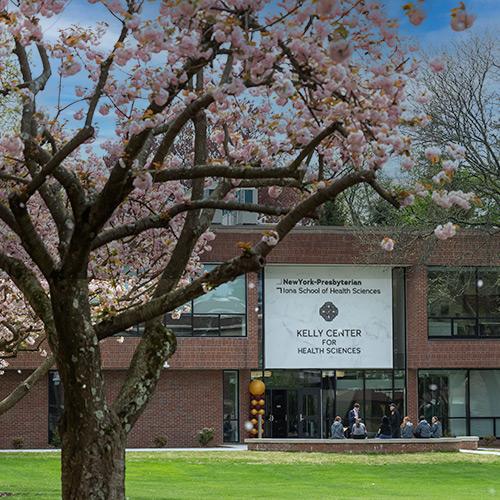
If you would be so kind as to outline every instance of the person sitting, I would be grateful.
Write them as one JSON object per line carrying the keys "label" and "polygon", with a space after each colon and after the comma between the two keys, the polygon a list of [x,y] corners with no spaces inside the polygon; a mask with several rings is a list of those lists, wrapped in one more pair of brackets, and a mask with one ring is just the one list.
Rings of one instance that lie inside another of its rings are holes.
{"label": "person sitting", "polygon": [[414,434],[416,438],[430,438],[431,436],[431,427],[430,425],[425,418],[425,416],[421,415],[419,419],[419,422],[415,430]]}
{"label": "person sitting", "polygon": [[356,439],[365,439],[367,436],[366,426],[363,424],[360,418],[357,418],[356,421],[352,427],[351,432],[351,438]]}
{"label": "person sitting", "polygon": [[404,439],[410,439],[414,437],[414,428],[413,424],[408,416],[405,416],[401,425],[401,437]]}
{"label": "person sitting", "polygon": [[344,428],[342,422],[342,420],[340,416],[336,416],[334,421],[331,427],[331,438],[334,439],[344,439],[345,437],[344,432]]}
{"label": "person sitting", "polygon": [[382,439],[390,439],[392,436],[390,423],[389,418],[385,415],[381,418],[381,423],[377,433],[376,437]]}
{"label": "person sitting", "polygon": [[439,438],[443,437],[442,426],[442,425],[437,416],[433,416],[432,419],[431,434],[430,438]]}

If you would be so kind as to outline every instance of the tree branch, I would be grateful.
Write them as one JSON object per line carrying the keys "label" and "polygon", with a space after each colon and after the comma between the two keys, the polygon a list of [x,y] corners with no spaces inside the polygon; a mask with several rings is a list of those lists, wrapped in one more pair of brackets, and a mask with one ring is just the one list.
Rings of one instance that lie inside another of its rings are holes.
{"label": "tree branch", "polygon": [[2,415],[18,403],[23,397],[27,395],[35,384],[47,375],[48,372],[53,365],[55,360],[53,355],[49,355],[40,366],[36,369],[22,382],[6,397],[0,401],[0,415]]}

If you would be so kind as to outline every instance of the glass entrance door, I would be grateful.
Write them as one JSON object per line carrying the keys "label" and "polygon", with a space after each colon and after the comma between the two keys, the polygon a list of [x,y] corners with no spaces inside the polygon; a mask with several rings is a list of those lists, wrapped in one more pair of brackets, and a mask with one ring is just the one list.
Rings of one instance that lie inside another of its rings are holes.
{"label": "glass entrance door", "polygon": [[312,388],[308,388],[299,390],[299,438],[319,438],[321,435],[321,411],[320,390]]}
{"label": "glass entrance door", "polygon": [[300,388],[298,389],[273,389],[267,392],[267,400],[269,404],[269,408],[266,421],[266,433],[267,437],[278,438],[321,438],[321,409],[320,390],[315,388]]}
{"label": "glass entrance door", "polygon": [[270,433],[269,437],[276,438],[287,438],[287,428],[288,414],[287,410],[288,406],[288,397],[287,390],[275,389],[268,392],[267,400],[270,404],[270,411],[267,417],[266,434]]}

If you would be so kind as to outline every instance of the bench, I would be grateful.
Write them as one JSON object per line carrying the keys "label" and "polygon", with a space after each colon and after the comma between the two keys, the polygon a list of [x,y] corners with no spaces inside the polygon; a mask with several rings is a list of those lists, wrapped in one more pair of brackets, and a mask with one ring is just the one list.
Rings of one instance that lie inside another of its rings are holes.
{"label": "bench", "polygon": [[404,453],[450,451],[457,451],[461,449],[474,450],[478,448],[479,437],[474,436],[461,436],[453,438],[405,439],[366,439],[362,440],[348,439],[292,439],[256,438],[245,439],[249,451],[272,451],[305,452],[348,453]]}

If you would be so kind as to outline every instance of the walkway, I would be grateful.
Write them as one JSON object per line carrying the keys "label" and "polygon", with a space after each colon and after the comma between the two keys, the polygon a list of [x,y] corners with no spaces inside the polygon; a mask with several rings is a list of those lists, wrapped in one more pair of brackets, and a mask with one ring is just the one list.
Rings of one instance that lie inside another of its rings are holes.
{"label": "walkway", "polygon": [[488,448],[479,448],[476,450],[472,450],[462,449],[458,450],[462,453],[482,454],[487,455],[493,455],[500,456],[500,449]]}
{"label": "walkway", "polygon": [[[215,452],[230,452],[247,451],[248,447],[245,445],[236,444],[234,445],[226,445],[219,447],[214,447],[180,448],[127,448],[125,452],[146,452],[150,453],[159,452],[208,452],[206,451]],[[50,448],[46,449],[0,449],[0,453],[45,453],[60,452],[60,449]]]}

